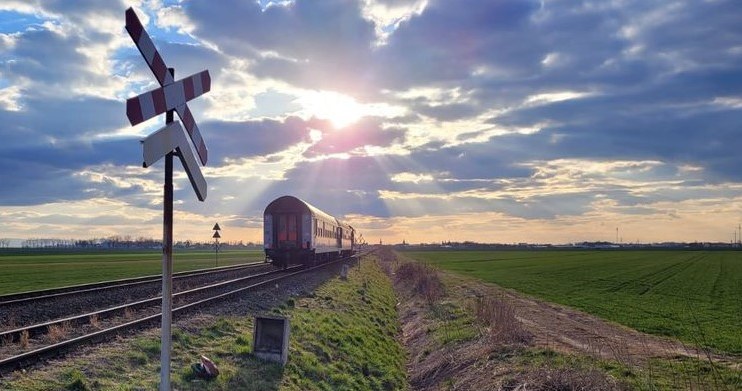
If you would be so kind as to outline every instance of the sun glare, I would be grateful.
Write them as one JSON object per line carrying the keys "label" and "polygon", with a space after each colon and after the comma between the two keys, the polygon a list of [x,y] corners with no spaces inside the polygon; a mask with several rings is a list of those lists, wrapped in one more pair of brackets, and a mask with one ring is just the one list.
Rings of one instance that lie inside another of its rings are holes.
{"label": "sun glare", "polygon": [[305,113],[331,122],[335,128],[343,128],[355,122],[364,116],[364,106],[358,103],[352,98],[346,95],[327,91],[317,91],[306,94],[295,101],[302,106]]}

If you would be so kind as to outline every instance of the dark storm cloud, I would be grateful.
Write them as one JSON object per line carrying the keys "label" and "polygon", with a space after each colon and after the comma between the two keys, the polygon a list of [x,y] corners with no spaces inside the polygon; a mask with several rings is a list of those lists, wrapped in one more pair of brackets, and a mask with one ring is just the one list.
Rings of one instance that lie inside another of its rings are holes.
{"label": "dark storm cloud", "polygon": [[[243,2],[224,7],[214,7],[212,1],[198,0],[185,3],[185,10],[196,26],[195,34],[217,44],[232,55],[251,58],[254,62],[251,69],[257,76],[283,79],[301,86],[320,89],[333,89],[357,85],[363,78],[363,69],[368,60],[370,47],[375,38],[373,24],[362,18],[359,3],[339,0],[318,2],[306,0],[295,1],[286,6],[276,5],[264,9],[256,2]],[[259,52],[274,52],[278,57],[258,57]]]}
{"label": "dark storm cloud", "polygon": [[387,147],[396,143],[400,143],[404,140],[405,130],[397,128],[382,129],[382,120],[377,118],[371,118],[367,117],[342,129],[334,129],[329,122],[325,122],[323,127],[317,129],[322,130],[322,139],[310,148],[306,153],[307,156],[312,157],[318,155],[349,152],[358,147],[369,146]]}
{"label": "dark storm cloud", "polygon": [[254,121],[227,122],[219,121],[205,121],[202,126],[209,129],[208,145],[213,156],[217,156],[221,159],[268,155],[281,151],[300,142],[308,142],[310,128],[324,125],[324,121],[313,119],[306,121],[298,117],[291,116],[283,120],[266,119]]}
{"label": "dark storm cloud", "polygon": [[410,6],[415,4],[419,1],[417,0],[375,0],[374,3],[381,4],[382,4],[388,7],[405,6]]}
{"label": "dark storm cloud", "polygon": [[[3,77],[11,79],[23,77],[45,84],[52,84],[59,83],[73,76],[87,73],[86,66],[88,61],[83,54],[70,49],[81,45],[81,38],[74,36],[66,37],[48,30],[43,29],[27,31],[19,36],[14,49],[8,52],[3,53],[2,60]],[[53,59],[54,63],[50,64]]]}
{"label": "dark storm cloud", "polygon": [[[494,119],[492,123],[527,126],[547,119],[553,122],[541,132],[528,137],[532,150],[537,152],[541,159],[564,157],[580,157],[594,159],[654,159],[670,162],[699,164],[711,169],[711,174],[740,178],[727,162],[741,146],[739,138],[734,136],[738,129],[739,108],[727,107],[714,102],[715,98],[730,94],[733,89],[742,87],[742,80],[733,78],[731,71],[725,80],[724,74],[704,75],[680,75],[673,80],[639,92],[605,95],[555,103],[519,110]],[[553,143],[549,140],[558,134]]]}
{"label": "dark storm cloud", "polygon": [[41,1],[35,1],[39,7],[43,8],[44,10],[53,14],[62,14],[66,17],[73,20],[89,19],[91,17],[99,17],[103,16],[110,17],[121,17],[124,9],[128,7],[125,3],[119,0],[103,2],[96,0],[76,0],[72,1],[64,0],[45,0]]}
{"label": "dark storm cloud", "polygon": [[[212,81],[212,87],[216,80],[225,83],[230,75],[223,70],[228,66],[225,57],[212,49],[203,46],[184,43],[175,43],[163,41],[161,37],[153,35],[152,39],[163,59],[168,66],[175,68],[175,79],[179,80],[208,68]],[[154,83],[156,83],[151,71],[136,47],[133,43],[122,49],[119,57],[122,64],[131,67],[131,71],[136,75]]]}
{"label": "dark storm cloud", "polygon": [[282,151],[291,146],[301,142],[310,142],[310,130],[319,130],[323,138],[305,152],[306,157],[314,157],[321,155],[349,152],[356,148],[366,146],[388,146],[403,139],[405,131],[398,129],[381,129],[380,119],[367,118],[342,129],[335,129],[331,122],[314,118],[307,119],[291,116],[281,120],[265,119],[253,121],[225,122],[221,121],[205,121],[201,127],[209,129],[209,147],[213,156],[217,156],[221,159],[268,155]]}
{"label": "dark storm cloud", "polygon": [[441,214],[452,215],[464,213],[500,212],[510,216],[528,219],[551,219],[558,216],[579,215],[589,210],[589,202],[593,200],[593,195],[585,193],[586,194],[571,194],[567,196],[557,196],[535,197],[527,202],[508,198],[494,199],[487,199],[471,197],[458,197],[447,199],[441,198],[419,199],[393,199],[385,201],[393,210],[396,217],[416,217],[422,214]]}
{"label": "dark storm cloud", "polygon": [[136,139],[120,140],[88,143],[76,142],[64,146],[36,145],[25,147],[3,147],[0,161],[3,172],[3,185],[0,189],[0,205],[31,205],[62,201],[88,199],[92,197],[124,195],[141,190],[137,187],[121,189],[109,183],[91,183],[85,178],[74,175],[87,166],[105,164],[115,166],[140,165],[141,147]]}
{"label": "dark storm cloud", "polygon": [[286,173],[286,180],[275,183],[267,189],[265,193],[274,197],[285,194],[296,195],[322,209],[327,210],[339,215],[353,213],[364,213],[374,215],[389,215],[384,205],[377,195],[377,190],[391,185],[387,166],[394,163],[383,158],[377,159],[369,157],[353,157],[346,159],[328,159],[311,162],[305,162]]}
{"label": "dark storm cloud", "polygon": [[529,18],[537,6],[537,2],[516,0],[510,1],[487,2],[468,0],[454,2],[432,1],[422,14],[402,23],[389,39],[389,43],[378,51],[374,70],[378,75],[375,81],[391,88],[399,89],[432,83],[438,84],[466,80],[480,65],[493,64],[510,72],[522,74],[531,71],[538,65],[543,44],[530,35],[519,34],[528,24]]}
{"label": "dark storm cloud", "polygon": [[21,101],[22,110],[16,111],[10,111],[0,110],[0,121],[3,125],[3,131],[6,143],[0,144],[0,151],[18,145],[29,145],[50,143],[52,138],[61,144],[72,143],[81,143],[93,135],[110,131],[127,124],[122,103],[118,101],[93,97],[83,97],[75,99],[63,99],[29,96]]}
{"label": "dark storm cloud", "polygon": [[0,205],[33,205],[62,200],[70,200],[83,199],[89,196],[80,191],[83,185],[82,181],[75,179],[70,170],[61,169],[51,165],[32,161],[20,161],[3,157],[0,160],[3,171],[3,185],[0,189]]}
{"label": "dark storm cloud", "polygon": [[528,136],[522,135],[509,135],[494,138],[485,143],[472,143],[437,149],[426,148],[415,151],[409,156],[409,160],[415,163],[408,168],[424,167],[431,172],[447,172],[450,178],[463,179],[487,179],[521,177],[530,175],[530,170],[522,168],[517,164],[531,159],[538,155]]}
{"label": "dark storm cloud", "polygon": [[436,105],[434,106],[427,103],[419,103],[412,106],[414,111],[421,114],[435,119],[439,121],[453,121],[468,118],[475,116],[481,112],[481,108],[476,105],[468,103],[466,104],[452,104]]}

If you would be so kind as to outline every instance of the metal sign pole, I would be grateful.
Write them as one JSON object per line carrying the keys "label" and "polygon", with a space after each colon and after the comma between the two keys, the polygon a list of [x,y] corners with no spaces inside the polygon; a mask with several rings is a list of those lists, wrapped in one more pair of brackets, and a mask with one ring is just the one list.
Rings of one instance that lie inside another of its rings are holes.
{"label": "metal sign pole", "polygon": [[[161,368],[160,391],[170,391],[171,337],[172,309],[172,271],[173,221],[173,185],[172,181],[173,173],[173,151],[166,154],[165,167],[164,204],[163,229],[163,267],[162,290],[162,309],[161,332]],[[173,110],[166,112],[166,124],[173,123]],[[174,68],[168,68],[169,73],[174,77]]]}
{"label": "metal sign pole", "polygon": [[[166,126],[156,131],[143,140],[143,167],[146,168],[165,156],[165,175],[163,215],[163,257],[161,343],[161,372],[160,391],[170,391],[172,298],[173,190],[173,156],[177,155],[180,159],[198,199],[204,202],[207,192],[207,186],[187,139],[186,132],[190,139],[202,164],[206,165],[208,158],[208,151],[192,114],[185,103],[211,90],[210,73],[206,70],[177,81],[174,78],[174,69],[168,67],[149,36],[134,10],[131,6],[125,12],[126,23],[125,28],[157,80],[160,87],[126,100],[126,115],[133,126],[166,112]],[[178,114],[184,126],[174,121],[174,112]]]}

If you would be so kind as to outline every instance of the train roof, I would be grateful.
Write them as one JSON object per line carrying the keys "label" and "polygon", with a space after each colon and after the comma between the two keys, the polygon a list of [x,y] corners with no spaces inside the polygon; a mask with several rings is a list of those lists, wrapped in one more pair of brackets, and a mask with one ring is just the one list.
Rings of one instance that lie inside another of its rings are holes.
{"label": "train roof", "polygon": [[269,203],[265,210],[264,214],[274,213],[283,211],[296,210],[296,208],[306,209],[314,215],[319,217],[324,220],[335,221],[340,226],[349,226],[335,217],[325,212],[303,200],[293,196],[287,195],[279,197]]}

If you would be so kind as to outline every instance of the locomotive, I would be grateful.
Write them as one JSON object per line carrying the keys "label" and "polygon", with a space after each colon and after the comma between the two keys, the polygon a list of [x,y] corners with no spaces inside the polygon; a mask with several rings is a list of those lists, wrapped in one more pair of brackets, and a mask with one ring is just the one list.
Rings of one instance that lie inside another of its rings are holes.
{"label": "locomotive", "polygon": [[303,264],[309,266],[322,262],[333,260],[339,257],[352,255],[355,243],[355,230],[349,225],[296,197],[287,195],[278,198],[269,203],[264,212],[264,245],[266,260],[278,267],[286,268],[290,264]]}

